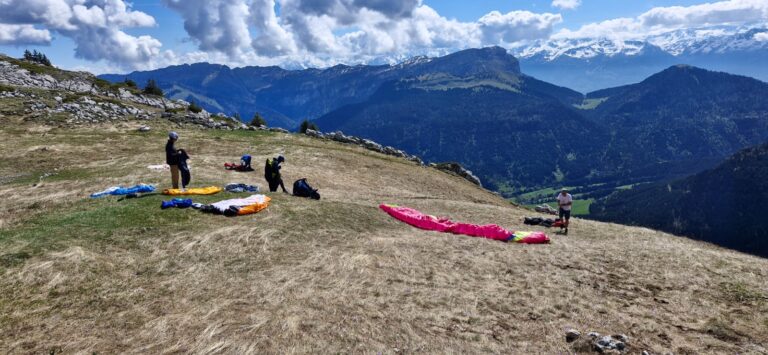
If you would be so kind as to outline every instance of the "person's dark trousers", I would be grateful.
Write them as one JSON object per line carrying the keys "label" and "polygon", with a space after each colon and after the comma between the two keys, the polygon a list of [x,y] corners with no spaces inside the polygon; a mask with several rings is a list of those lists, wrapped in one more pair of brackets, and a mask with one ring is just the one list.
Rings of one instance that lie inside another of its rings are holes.
{"label": "person's dark trousers", "polygon": [[561,220],[562,220],[564,224],[561,228],[561,230],[564,228],[566,235],[568,232],[568,228],[569,222],[571,215],[571,211],[569,210],[565,210],[561,207],[559,210],[559,216]]}
{"label": "person's dark trousers", "polygon": [[287,191],[285,187],[284,186],[283,180],[280,178],[281,179],[271,180],[268,181],[269,187],[270,192],[276,192],[278,188],[278,187],[282,188],[282,191],[287,193]]}

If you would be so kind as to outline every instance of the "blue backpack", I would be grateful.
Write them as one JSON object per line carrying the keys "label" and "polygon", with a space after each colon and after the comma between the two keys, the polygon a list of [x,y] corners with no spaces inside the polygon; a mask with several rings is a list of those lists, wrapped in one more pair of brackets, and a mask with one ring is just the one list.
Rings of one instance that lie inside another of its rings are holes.
{"label": "blue backpack", "polygon": [[320,200],[320,194],[307,183],[306,178],[302,178],[294,182],[293,189],[293,195],[298,197],[302,197],[309,198],[316,200]]}

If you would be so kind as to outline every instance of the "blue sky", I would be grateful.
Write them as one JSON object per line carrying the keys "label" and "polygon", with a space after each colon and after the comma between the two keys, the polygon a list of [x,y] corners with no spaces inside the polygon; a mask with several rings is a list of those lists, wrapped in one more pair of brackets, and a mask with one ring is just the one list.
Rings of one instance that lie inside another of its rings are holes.
{"label": "blue sky", "polygon": [[99,1],[53,0],[8,0],[0,3],[0,51],[16,57],[26,48],[42,50],[60,67],[98,72],[145,69],[187,62],[208,61],[232,65],[293,65],[316,66],[372,61],[382,58],[402,58],[418,54],[440,54],[469,47],[500,45],[510,49],[550,38],[601,36],[641,36],[660,31],[710,25],[768,22],[768,0],[727,0],[710,2],[687,0],[539,0],[535,1],[495,0],[454,1],[446,0],[283,0],[122,0]]}

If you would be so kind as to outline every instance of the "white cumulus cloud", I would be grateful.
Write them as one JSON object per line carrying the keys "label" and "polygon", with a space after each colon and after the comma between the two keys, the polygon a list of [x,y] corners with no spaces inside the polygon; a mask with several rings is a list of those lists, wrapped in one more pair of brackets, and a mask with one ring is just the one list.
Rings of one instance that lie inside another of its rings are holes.
{"label": "white cumulus cloud", "polygon": [[46,45],[50,43],[52,39],[49,31],[42,29],[38,29],[31,25],[0,24],[0,44],[7,45],[34,44],[41,44]]}
{"label": "white cumulus cloud", "polygon": [[587,38],[602,37],[626,39],[643,38],[647,36],[679,29],[715,25],[743,25],[768,21],[768,0],[728,0],[689,6],[675,6],[654,8],[634,18],[617,18],[585,25],[576,30],[563,29],[553,37],[557,38]]}
{"label": "white cumulus cloud", "polygon": [[191,38],[197,41],[201,50],[208,51],[220,51],[235,56],[241,54],[244,49],[250,46],[251,41],[248,24],[250,15],[250,8],[243,0],[164,0],[167,5],[181,14],[184,19],[184,28]]}
{"label": "white cumulus cloud", "polygon": [[551,5],[558,8],[562,9],[566,9],[570,10],[578,8],[581,4],[581,0],[553,0]]}
{"label": "white cumulus cloud", "polygon": [[126,67],[141,67],[160,52],[162,44],[157,40],[148,36],[132,36],[123,31],[124,28],[147,27],[156,25],[155,19],[147,14],[132,10],[128,4],[121,0],[0,0],[0,41],[11,32],[14,44],[45,44],[51,42],[51,32],[56,32],[75,41],[75,57],[94,61],[104,60]]}
{"label": "white cumulus cloud", "polygon": [[[361,62],[384,56],[394,57],[415,54],[439,52],[490,45],[513,46],[526,41],[547,38],[562,18],[559,14],[514,11],[507,13],[492,11],[476,21],[463,22],[446,18],[418,0],[164,0],[184,18],[187,33],[197,44],[201,51],[227,54],[231,62],[241,62],[258,58],[278,58],[284,62],[325,63],[329,64]],[[229,12],[230,16],[223,16],[224,9],[237,9]]]}
{"label": "white cumulus cloud", "polygon": [[763,42],[768,42],[768,32],[762,32],[754,34],[754,38],[755,40]]}

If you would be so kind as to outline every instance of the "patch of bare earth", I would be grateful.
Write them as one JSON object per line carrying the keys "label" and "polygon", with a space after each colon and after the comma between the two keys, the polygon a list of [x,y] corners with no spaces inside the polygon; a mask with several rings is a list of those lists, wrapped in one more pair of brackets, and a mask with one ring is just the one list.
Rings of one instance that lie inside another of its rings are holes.
{"label": "patch of bare earth", "polygon": [[[594,330],[604,334],[628,334],[631,353],[765,353],[768,346],[768,264],[766,260],[649,230],[576,219],[568,236],[554,236],[551,245],[526,246],[416,230],[389,217],[376,207],[383,202],[411,206],[432,214],[475,223],[498,223],[509,229],[528,230],[521,218],[534,213],[514,206],[458,178],[437,171],[348,146],[284,134],[216,133],[181,129],[180,147],[189,148],[195,186],[236,182],[264,184],[259,168],[266,158],[282,152],[287,158],[283,173],[287,182],[306,176],[324,197],[318,202],[272,193],[273,204],[261,214],[236,218],[202,215],[195,211],[160,211],[159,204],[153,214],[176,213],[189,217],[181,226],[138,225],[106,242],[75,238],[57,241],[59,246],[5,266],[0,281],[0,353],[38,353],[56,350],[72,353],[334,353],[338,352],[517,353],[569,353],[575,350],[564,340],[564,329]],[[89,205],[87,194],[115,184],[152,183],[167,187],[167,173],[154,173],[145,166],[163,162],[164,128],[143,136],[128,129],[110,133],[98,129],[48,130],[33,128],[0,132],[4,166],[2,175],[28,173],[38,177],[47,170],[74,171],[69,177],[20,180],[0,185],[3,198],[1,230],[12,231],[29,226],[36,217],[59,213],[75,215]],[[257,172],[246,174],[223,171],[222,165],[246,153],[253,154]],[[32,241],[9,237],[0,241],[0,255],[14,255]],[[101,204],[119,204],[114,199]]]}

